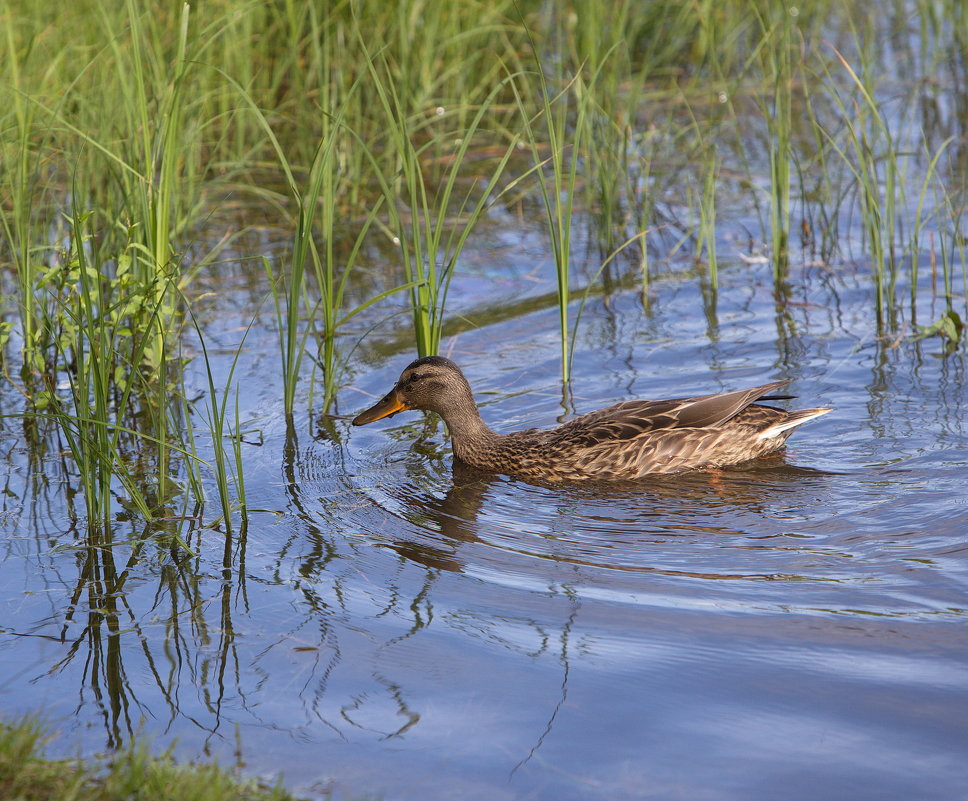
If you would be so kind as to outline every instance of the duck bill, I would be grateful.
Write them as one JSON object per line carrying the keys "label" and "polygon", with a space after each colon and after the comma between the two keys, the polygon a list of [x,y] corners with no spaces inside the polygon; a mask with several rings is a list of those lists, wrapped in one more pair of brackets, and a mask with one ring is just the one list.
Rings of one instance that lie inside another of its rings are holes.
{"label": "duck bill", "polygon": [[404,402],[398,390],[395,388],[376,404],[363,412],[353,419],[352,425],[359,426],[373,422],[406,410],[409,408]]}

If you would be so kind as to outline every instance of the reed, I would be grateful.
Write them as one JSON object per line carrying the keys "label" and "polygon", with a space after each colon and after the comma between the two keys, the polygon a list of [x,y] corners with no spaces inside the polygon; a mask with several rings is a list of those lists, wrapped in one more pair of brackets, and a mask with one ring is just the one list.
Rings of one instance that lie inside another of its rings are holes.
{"label": "reed", "polygon": [[[331,401],[335,370],[332,347],[337,327],[335,317],[341,306],[341,293],[334,293],[334,268],[332,247],[335,195],[333,155],[335,142],[341,133],[339,116],[333,121],[325,138],[319,141],[309,171],[308,185],[303,188],[298,184],[295,171],[265,118],[255,104],[248,99],[272,141],[289,186],[289,190],[298,210],[291,255],[289,276],[273,276],[269,259],[264,260],[276,300],[277,319],[279,323],[284,394],[283,401],[287,417],[292,415],[307,340],[311,329],[302,324],[307,272],[314,268],[319,282],[320,300],[313,309],[323,308],[324,376],[327,388],[325,406]],[[326,250],[325,268],[321,263],[314,236],[314,221],[322,206],[322,233]],[[284,309],[280,306],[278,286],[284,286]],[[351,264],[344,271],[348,275]]]}
{"label": "reed", "polygon": [[[472,183],[461,195],[458,186],[468,154],[491,107],[513,82],[513,77],[503,79],[483,98],[464,127],[456,131],[445,129],[435,134],[428,125],[426,112],[413,111],[406,100],[408,85],[396,78],[383,50],[372,51],[360,36],[360,44],[383,112],[386,131],[385,150],[392,154],[395,166],[387,171],[373,158],[374,173],[382,191],[388,218],[386,230],[399,252],[409,296],[417,351],[422,356],[436,354],[439,348],[448,288],[461,253],[474,227],[483,218],[518,142],[514,136],[492,166],[483,189]],[[456,142],[456,147],[440,157],[443,142]],[[449,112],[442,106],[432,112],[437,117],[446,118]],[[438,175],[433,168],[441,163],[450,164]],[[452,113],[458,118],[464,115],[465,109],[459,108]]]}
{"label": "reed", "polygon": [[631,178],[629,164],[631,140],[644,82],[643,74],[632,77],[631,49],[640,17],[636,13],[636,4],[624,1],[614,4],[610,11],[610,23],[607,27],[594,24],[593,20],[600,11],[595,4],[584,0],[574,5],[574,21],[569,20],[563,33],[572,63],[587,73],[598,76],[589,100],[590,109],[585,116],[586,130],[582,135],[584,146],[581,156],[584,166],[584,207],[588,209],[601,256],[606,257],[625,236],[630,216],[627,201],[631,193],[628,184]]}
{"label": "reed", "polygon": [[[4,252],[16,275],[16,300],[19,338],[23,344],[19,362],[21,381],[33,388],[35,377],[43,371],[43,353],[46,336],[42,326],[43,309],[35,290],[42,274],[39,261],[36,257],[35,227],[54,227],[51,208],[57,201],[50,195],[46,184],[35,179],[47,157],[45,151],[54,147],[50,135],[37,120],[38,106],[30,97],[30,78],[23,75],[25,46],[11,10],[5,3],[0,9],[4,23],[3,93],[0,97],[6,110],[3,120],[4,135],[0,140],[0,191],[4,200],[0,204],[0,228],[3,234]],[[13,326],[9,322],[4,324],[6,342]]]}
{"label": "reed", "polygon": [[[171,429],[173,419],[182,415],[180,395],[172,391],[179,381],[180,362],[172,356],[181,326],[175,286],[183,279],[173,242],[190,217],[189,206],[195,202],[191,175],[187,174],[182,119],[184,88],[195,45],[187,6],[181,11],[172,58],[158,59],[160,32],[132,1],[117,7],[94,4],[105,45],[79,64],[80,79],[51,94],[59,99],[53,104],[44,97],[71,59],[56,58],[37,86],[15,86],[22,151],[15,174],[3,176],[15,202],[4,210],[4,227],[17,243],[24,390],[36,413],[55,421],[67,445],[85,504],[87,528],[110,540],[115,494],[123,489],[125,504],[150,522],[182,488],[171,479],[176,471],[172,458],[185,456],[179,432]],[[8,23],[9,73],[20,75],[21,64],[38,57],[18,40]],[[51,196],[47,215],[34,213],[24,186]],[[51,240],[51,221],[65,220],[67,226]],[[134,134],[114,142],[114,123]],[[51,243],[63,237],[71,241],[65,252]],[[69,192],[56,183],[70,170]],[[109,85],[120,94],[105,102]],[[118,113],[108,118],[102,111],[113,106]],[[103,96],[83,98],[82,90]],[[43,169],[48,181],[38,180]]]}
{"label": "reed", "polygon": [[[143,298],[129,292],[127,279],[130,262],[122,259],[113,276],[108,272],[87,229],[90,214],[71,218],[72,244],[63,263],[52,266],[41,283],[50,295],[45,326],[51,333],[50,367],[43,375],[45,390],[36,398],[36,408],[56,422],[71,454],[86,507],[85,520],[88,528],[110,538],[114,492],[118,483],[125,491],[127,505],[150,521],[155,510],[167,501],[167,482],[159,480],[154,485],[135,466],[139,460],[131,460],[128,450],[145,447],[137,434],[138,417],[131,418],[130,409],[142,391],[145,374],[139,369],[151,339],[132,337],[130,309],[155,303],[157,298]],[[155,447],[155,473],[170,451],[169,442],[150,441]],[[66,387],[63,392],[58,378],[66,377]]]}
{"label": "reed", "polygon": [[[131,270],[136,290],[146,301],[143,309],[133,310],[132,324],[143,332],[141,357],[134,368],[151,375],[150,400],[158,458],[158,498],[169,497],[168,477],[171,473],[168,422],[169,387],[173,377],[169,375],[169,347],[181,324],[175,289],[179,282],[180,260],[174,242],[178,226],[186,224],[184,205],[193,201],[191,174],[186,175],[182,167],[194,160],[181,157],[190,147],[183,122],[187,74],[194,54],[189,52],[190,5],[184,4],[178,22],[175,51],[170,61],[158,57],[158,50],[142,50],[139,41],[159,42],[160,32],[152,29],[157,19],[138,8],[133,0],[125,0],[130,38],[124,51],[120,51],[121,31],[116,32],[109,40],[116,49],[115,62],[129,115],[128,128],[139,133],[131,139],[132,151],[123,157],[134,168],[117,170],[134,219],[140,221],[130,229],[138,238],[132,250]],[[106,23],[112,18],[101,11]],[[146,55],[156,57],[146,64]]]}
{"label": "reed", "polygon": [[[215,485],[222,516],[211,524],[214,528],[221,525],[226,535],[231,536],[233,529],[233,516],[236,511],[241,512],[241,524],[244,531],[248,524],[248,509],[245,499],[244,469],[241,448],[242,431],[238,406],[238,383],[234,388],[234,406],[230,407],[229,402],[233,387],[233,381],[251,324],[244,333],[233,357],[224,384],[220,389],[216,384],[205,337],[193,314],[191,318],[201,348],[208,391],[202,416],[211,438],[212,448],[212,465]],[[229,453],[225,446],[226,439],[231,440],[234,465],[230,463]],[[229,409],[234,410],[234,426],[230,427]],[[198,500],[203,502],[204,496],[199,496]]]}
{"label": "reed", "polygon": [[[539,196],[543,207],[555,272],[558,300],[561,375],[563,384],[567,386],[570,380],[572,355],[569,318],[572,229],[576,198],[579,187],[579,163],[584,137],[589,127],[588,120],[595,74],[589,84],[580,71],[567,77],[561,70],[549,80],[544,70],[541,54],[529,30],[534,71],[511,83],[524,127],[524,141],[531,151]],[[542,153],[546,149],[549,154],[546,159]]]}
{"label": "reed", "polygon": [[716,214],[716,194],[720,171],[720,162],[714,145],[710,150],[706,161],[705,176],[699,201],[699,222],[697,240],[704,252],[712,290],[718,290],[718,272]]}
{"label": "reed", "polygon": [[[951,197],[939,179],[939,164],[953,140],[951,136],[943,141],[933,153],[924,172],[911,226],[911,235],[908,243],[907,254],[911,264],[910,287],[910,312],[912,324],[917,324],[919,270],[925,227],[932,224],[937,227],[944,210],[951,208]],[[934,204],[930,213],[927,208],[929,193],[932,188],[943,197],[933,197]],[[944,247],[943,252],[943,275],[948,276],[950,272],[946,257],[950,251]],[[949,217],[954,229],[958,232],[960,215],[956,213]],[[927,141],[924,141],[924,150],[930,153]],[[950,309],[951,295],[947,294]]]}
{"label": "reed", "polygon": [[[343,307],[346,286],[367,235],[382,206],[382,198],[376,202],[358,231],[347,259],[340,265],[335,243],[340,233],[337,227],[337,213],[348,182],[359,182],[358,174],[339,179],[339,162],[348,142],[366,148],[346,122],[360,79],[346,88],[342,106],[333,112],[319,110],[323,133],[317,141],[307,169],[302,171],[278,136],[270,120],[250,93],[230,76],[225,76],[264,133],[274,152],[292,203],[297,208],[288,271],[273,269],[273,261],[262,258],[274,299],[280,338],[284,409],[288,417],[293,414],[298,384],[302,377],[307,344],[313,332],[317,332],[323,381],[323,412],[327,411],[335,398],[342,364],[335,344],[341,327],[355,315],[400,289],[395,287],[368,299],[348,311]],[[312,18],[313,42],[321,42],[322,52],[317,54],[316,68],[325,73],[332,66],[331,29]],[[308,279],[315,276],[317,299],[312,301]],[[304,171],[306,176],[305,182],[299,177]],[[322,254],[316,243],[322,241]]]}
{"label": "reed", "polygon": [[895,308],[895,292],[898,264],[894,250],[894,238],[897,221],[897,192],[902,190],[903,182],[899,185],[898,155],[892,132],[873,96],[869,68],[863,78],[840,52],[835,53],[856,92],[856,97],[845,97],[835,77],[828,82],[828,90],[841,115],[844,132],[842,139],[824,128],[824,134],[831,146],[847,166],[855,182],[866,245],[870,255],[875,295],[874,303],[876,323],[879,330],[886,326],[888,314]]}
{"label": "reed", "polygon": [[934,238],[932,238],[930,255],[933,273],[933,289],[932,296],[936,296],[936,280],[938,265],[940,264],[943,295],[947,312],[955,312],[955,304],[959,296],[954,284],[956,276],[961,278],[961,286],[960,299],[962,303],[964,319],[968,319],[968,239],[968,231],[964,229],[968,203],[966,196],[966,187],[962,186],[960,192],[956,194],[939,182],[935,188],[936,199],[935,203],[940,219],[936,249]]}
{"label": "reed", "polygon": [[762,76],[763,86],[770,87],[765,93],[753,92],[764,123],[769,161],[770,195],[769,226],[771,255],[775,282],[779,283],[785,275],[789,261],[791,186],[791,163],[794,158],[792,139],[792,98],[797,65],[794,56],[798,48],[796,20],[800,13],[797,7],[777,6],[760,7],[752,3],[751,8],[760,38],[751,61],[758,64],[758,74]]}
{"label": "reed", "polygon": [[830,109],[830,100],[817,73],[806,71],[803,83],[802,108],[806,118],[808,137],[802,142],[797,154],[797,170],[802,201],[801,236],[805,251],[813,258],[819,258],[826,263],[833,261],[839,252],[841,239],[840,210],[846,205],[851,194],[851,181],[847,178],[849,167],[833,147],[824,121],[839,113]]}

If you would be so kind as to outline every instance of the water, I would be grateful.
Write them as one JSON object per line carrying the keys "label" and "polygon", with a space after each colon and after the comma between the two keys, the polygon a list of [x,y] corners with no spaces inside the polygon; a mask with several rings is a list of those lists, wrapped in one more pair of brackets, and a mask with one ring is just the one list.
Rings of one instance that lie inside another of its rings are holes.
{"label": "water", "polygon": [[[245,536],[198,529],[191,543],[198,557],[157,544],[91,551],[67,523],[54,452],[33,463],[15,423],[5,420],[0,704],[2,719],[40,711],[56,731],[53,754],[98,753],[143,733],[187,760],[210,755],[251,775],[284,776],[287,786],[309,798],[466,799],[956,799],[968,784],[968,639],[966,632],[968,497],[968,383],[963,352],[942,356],[939,340],[880,342],[872,337],[868,278],[812,267],[792,268],[790,304],[775,304],[769,267],[737,263],[722,269],[715,305],[702,277],[669,274],[655,283],[647,307],[632,284],[592,298],[581,323],[571,405],[583,412],[624,398],[694,395],[790,377],[797,407],[831,406],[835,411],[796,432],[785,455],[727,471],[666,477],[630,484],[541,487],[500,476],[454,473],[443,427],[412,412],[362,429],[304,412],[288,433],[281,411],[270,316],[263,311],[247,341],[241,415],[263,440],[245,448],[251,523]],[[463,365],[488,421],[499,430],[553,423],[565,411],[558,381],[557,312],[538,306],[449,338],[443,350]],[[366,340],[339,408],[349,416],[386,391],[412,356],[386,327]],[[454,309],[473,310],[480,296],[541,295],[528,270],[496,274],[481,253],[454,284]],[[208,329],[228,346],[254,312],[242,281]]]}

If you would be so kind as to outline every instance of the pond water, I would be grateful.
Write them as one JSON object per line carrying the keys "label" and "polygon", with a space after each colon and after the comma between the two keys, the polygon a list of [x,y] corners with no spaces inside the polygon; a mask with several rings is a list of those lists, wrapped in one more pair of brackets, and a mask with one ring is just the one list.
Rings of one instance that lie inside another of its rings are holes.
{"label": "pond water", "polygon": [[[883,342],[872,336],[870,282],[862,267],[792,266],[787,303],[777,303],[768,264],[723,263],[715,297],[704,276],[685,271],[657,278],[644,305],[639,288],[619,282],[590,299],[579,326],[572,397],[562,406],[556,316],[523,251],[511,270],[492,268],[507,252],[471,252],[452,289],[452,310],[495,320],[449,336],[441,351],[461,363],[493,428],[550,426],[567,410],[586,411],[621,399],[678,397],[792,378],[793,407],[830,406],[834,412],[799,429],[783,456],[716,473],[695,473],[621,485],[537,486],[500,476],[454,474],[443,426],[414,412],[356,430],[347,419],[389,388],[413,355],[393,320],[363,341],[335,420],[310,413],[307,383],[292,427],[283,419],[272,319],[248,277],[223,278],[220,304],[206,323],[210,351],[224,344],[223,377],[245,325],[256,315],[242,364],[240,410],[252,434],[244,450],[250,522],[244,537],[205,529],[191,541],[197,557],[156,545],[78,550],[64,514],[66,488],[46,479],[44,465],[29,456],[13,422],[5,420],[0,703],[4,718],[41,711],[57,734],[53,754],[97,753],[143,733],[187,760],[211,755],[252,775],[283,776],[288,787],[308,798],[465,799],[955,799],[968,787],[968,435],[968,376],[962,351],[942,356],[939,340]],[[539,298],[513,315],[489,314],[512,298]],[[925,290],[924,320],[938,316]]]}

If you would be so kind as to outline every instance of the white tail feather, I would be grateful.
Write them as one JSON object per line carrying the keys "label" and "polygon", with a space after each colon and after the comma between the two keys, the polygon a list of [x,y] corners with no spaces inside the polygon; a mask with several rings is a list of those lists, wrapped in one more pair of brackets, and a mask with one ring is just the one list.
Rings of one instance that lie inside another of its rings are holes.
{"label": "white tail feather", "polygon": [[790,429],[794,428],[820,416],[828,413],[833,410],[829,408],[817,408],[791,413],[795,416],[774,424],[761,432],[758,437],[760,439],[766,439],[775,437]]}

